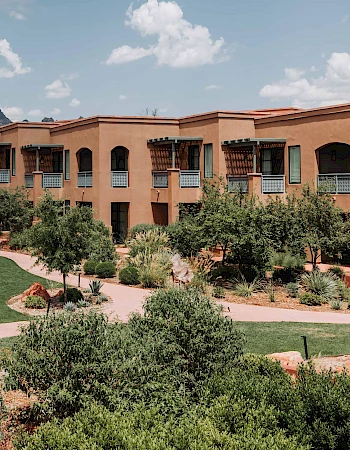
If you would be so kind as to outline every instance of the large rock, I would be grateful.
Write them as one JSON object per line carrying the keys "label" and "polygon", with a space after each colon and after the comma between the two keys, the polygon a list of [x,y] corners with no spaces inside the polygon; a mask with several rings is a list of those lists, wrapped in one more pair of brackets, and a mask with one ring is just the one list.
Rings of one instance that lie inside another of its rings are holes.
{"label": "large rock", "polygon": [[189,264],[182,261],[180,256],[179,254],[175,254],[172,258],[171,260],[172,264],[172,270],[173,276],[175,281],[178,281],[184,283],[188,283],[192,280],[194,276],[193,272],[190,267]]}
{"label": "large rock", "polygon": [[283,369],[292,375],[297,375],[297,365],[304,362],[300,352],[296,351],[288,351],[290,352],[276,353],[267,355],[267,357],[276,361],[279,361]]}
{"label": "large rock", "polygon": [[48,292],[40,283],[36,282],[30,287],[30,288],[23,292],[22,297],[22,301],[24,302],[28,296],[36,295],[41,297],[42,298],[46,301],[48,301],[50,297],[50,296]]}

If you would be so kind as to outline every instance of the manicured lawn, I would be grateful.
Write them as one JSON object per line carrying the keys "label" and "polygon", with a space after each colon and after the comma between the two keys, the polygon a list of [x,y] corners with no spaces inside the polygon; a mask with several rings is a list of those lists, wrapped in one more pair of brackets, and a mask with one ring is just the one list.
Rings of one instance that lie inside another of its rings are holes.
{"label": "manicured lawn", "polygon": [[29,273],[20,268],[16,263],[9,259],[0,257],[0,323],[14,322],[17,321],[26,320],[28,317],[11,309],[7,306],[6,301],[13,296],[21,293],[28,288],[35,282],[39,282],[47,288],[47,280]]}
{"label": "manicured lawn", "polygon": [[295,350],[300,351],[303,357],[305,356],[303,342],[301,335],[307,335],[308,348],[310,356],[317,356],[350,354],[350,325],[302,323],[276,322],[237,322],[237,328],[243,331],[246,336],[245,352],[265,354]]}

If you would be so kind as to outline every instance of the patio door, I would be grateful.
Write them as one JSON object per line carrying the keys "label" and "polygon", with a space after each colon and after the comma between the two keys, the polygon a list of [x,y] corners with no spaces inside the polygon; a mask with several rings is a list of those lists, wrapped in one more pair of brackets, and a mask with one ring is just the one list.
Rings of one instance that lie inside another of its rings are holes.
{"label": "patio door", "polygon": [[188,147],[188,170],[194,170],[198,171],[200,170],[199,153],[199,146],[197,145],[193,145]]}
{"label": "patio door", "polygon": [[117,243],[123,243],[127,234],[128,226],[128,217],[129,203],[121,202],[111,202],[111,221],[112,231],[113,237]]}
{"label": "patio door", "polygon": [[54,173],[63,173],[63,151],[59,151],[61,152],[53,152],[52,156],[53,172]]}
{"label": "patio door", "polygon": [[284,150],[279,148],[261,148],[261,173],[264,175],[282,175],[284,172],[284,167],[283,163],[284,159]]}

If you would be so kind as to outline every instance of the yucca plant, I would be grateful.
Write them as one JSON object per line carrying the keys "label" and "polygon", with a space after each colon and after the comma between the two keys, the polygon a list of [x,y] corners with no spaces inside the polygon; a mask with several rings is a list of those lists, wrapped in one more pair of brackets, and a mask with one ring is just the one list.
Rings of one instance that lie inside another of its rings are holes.
{"label": "yucca plant", "polygon": [[91,280],[89,284],[90,290],[92,294],[92,295],[96,296],[100,294],[101,289],[103,285],[103,283],[99,280]]}
{"label": "yucca plant", "polygon": [[323,273],[316,269],[309,273],[303,274],[301,277],[301,282],[306,290],[319,296],[325,301],[330,301],[338,298],[340,294],[339,289],[339,281],[337,277],[333,274],[329,273]]}
{"label": "yucca plant", "polygon": [[66,303],[65,303],[64,307],[63,307],[65,311],[70,312],[74,312],[76,309],[76,304],[70,301]]}
{"label": "yucca plant", "polygon": [[256,277],[252,282],[248,282],[242,274],[241,279],[242,280],[236,279],[235,280],[236,284],[234,290],[235,294],[241,297],[245,297],[247,298],[251,297],[252,294],[257,291],[261,288],[261,282]]}
{"label": "yucca plant", "polygon": [[342,308],[343,304],[343,302],[339,300],[334,300],[330,302],[330,305],[333,310],[340,310]]}

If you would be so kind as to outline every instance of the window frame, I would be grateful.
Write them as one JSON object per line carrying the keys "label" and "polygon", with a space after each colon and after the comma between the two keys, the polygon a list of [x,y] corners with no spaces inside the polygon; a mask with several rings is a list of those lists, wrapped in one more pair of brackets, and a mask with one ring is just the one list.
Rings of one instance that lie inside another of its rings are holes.
{"label": "window frame", "polygon": [[[293,185],[297,185],[302,184],[301,181],[301,146],[299,145],[294,145],[292,146],[288,146],[288,183]],[[294,181],[291,181],[291,150],[298,149],[299,151],[299,180],[298,182]]]}
{"label": "window frame", "polygon": [[69,150],[64,150],[64,179],[66,180],[70,180],[70,150],[68,149]]}
{"label": "window frame", "polygon": [[11,151],[11,172],[12,176],[16,176],[16,148],[12,148]]}
{"label": "window frame", "polygon": [[[204,178],[209,179],[210,179],[214,178],[213,163],[213,144],[211,143],[206,143],[208,144],[204,144],[203,150],[204,156]],[[211,147],[211,171],[211,175],[207,175],[206,158],[206,153],[209,147]]]}

